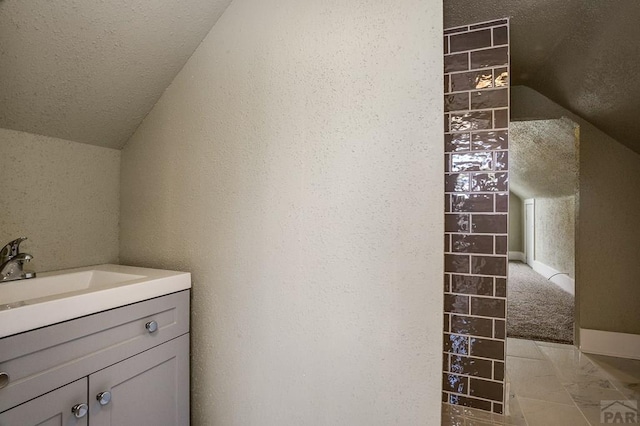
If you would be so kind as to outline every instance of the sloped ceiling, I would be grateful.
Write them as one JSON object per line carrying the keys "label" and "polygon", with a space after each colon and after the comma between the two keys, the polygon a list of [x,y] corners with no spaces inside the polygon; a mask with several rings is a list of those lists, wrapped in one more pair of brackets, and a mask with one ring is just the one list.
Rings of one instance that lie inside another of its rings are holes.
{"label": "sloped ceiling", "polygon": [[561,119],[522,121],[512,121],[510,125],[510,148],[509,152],[510,190],[523,199],[540,197],[549,198],[576,195],[578,188],[578,139],[577,135],[578,127],[574,122],[566,118]]}
{"label": "sloped ceiling", "polygon": [[[225,0],[0,0],[0,127],[19,130],[112,148],[122,147],[232,0]],[[444,0],[445,28],[511,16],[512,83],[529,86],[590,122],[640,154],[640,79],[635,77],[640,64],[640,1],[535,0],[527,1],[505,0]]]}
{"label": "sloped ceiling", "polygon": [[232,0],[0,0],[0,127],[51,136],[120,150],[224,11]]}
{"label": "sloped ceiling", "polygon": [[444,12],[445,28],[506,17],[511,17],[511,70],[512,84],[529,86],[569,110],[585,119],[612,137],[636,152],[640,153],[640,79],[636,77],[640,64],[640,1],[634,0],[601,1],[585,0],[532,0],[528,1],[508,0],[481,1],[477,0],[444,0]]}

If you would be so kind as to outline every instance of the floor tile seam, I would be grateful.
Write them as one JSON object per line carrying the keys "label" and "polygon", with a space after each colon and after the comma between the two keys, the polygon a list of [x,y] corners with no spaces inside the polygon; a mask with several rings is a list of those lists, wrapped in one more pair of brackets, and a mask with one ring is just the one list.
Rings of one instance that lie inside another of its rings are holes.
{"label": "floor tile seam", "polygon": [[509,355],[508,351],[506,355],[510,357],[526,359],[539,360],[543,360],[540,358],[534,358],[527,356],[514,355],[510,354]]}
{"label": "floor tile seam", "polygon": [[614,388],[621,393],[626,397],[625,392],[625,390],[631,390],[631,389],[624,386],[626,384],[632,384],[636,382],[624,382],[620,380],[614,380],[608,379],[609,383],[611,383]]}
{"label": "floor tile seam", "polygon": [[599,424],[594,425],[594,424],[590,422],[586,415],[578,405],[577,407],[579,412],[582,416],[587,424],[591,426],[599,426]]}
{"label": "floor tile seam", "polygon": [[520,408],[520,411],[525,422],[525,426],[529,426],[529,423],[525,415],[523,409],[522,411],[522,406],[520,402],[520,398],[518,395],[514,394],[514,397],[517,401]]}
{"label": "floor tile seam", "polygon": [[[577,408],[577,406],[571,397],[572,404],[568,404],[559,402],[554,402],[540,399],[536,398],[523,396],[519,396],[519,403],[521,398],[522,399],[539,402],[545,404],[549,404],[560,405],[566,407],[572,407],[572,406]],[[524,415],[524,410],[523,413]]]}
{"label": "floor tile seam", "polygon": [[589,420],[586,415],[583,411],[580,406],[571,394],[565,387],[565,390],[569,395],[574,404],[578,411],[582,416],[587,424],[593,426],[599,426],[597,425],[593,425]]}
{"label": "floor tile seam", "polygon": [[603,378],[594,377],[595,380],[583,381],[561,381],[561,384],[566,387],[566,386],[575,385],[583,387],[585,384],[590,383],[598,382],[603,380],[610,384],[611,387],[603,387],[599,385],[595,386],[596,388],[606,390],[615,390],[622,393],[622,390],[617,388],[611,381]]}
{"label": "floor tile seam", "polygon": [[[555,402],[551,402],[542,400],[540,400],[533,398],[526,398],[524,399],[536,400],[534,401],[539,401],[545,404],[552,404],[559,405],[565,407],[572,407],[572,405]],[[576,408],[585,421],[587,425],[593,426],[586,417],[585,415],[572,398],[571,399],[573,403],[573,407]],[[526,414],[523,409],[523,414],[528,425],[528,420]]]}

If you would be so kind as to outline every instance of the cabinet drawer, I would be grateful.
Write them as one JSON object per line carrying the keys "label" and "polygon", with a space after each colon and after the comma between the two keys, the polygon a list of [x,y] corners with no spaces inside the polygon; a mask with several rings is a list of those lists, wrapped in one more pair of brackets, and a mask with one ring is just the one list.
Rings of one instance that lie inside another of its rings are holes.
{"label": "cabinet drawer", "polygon": [[[0,371],[9,374],[9,384],[0,391],[0,412],[113,364],[189,332],[189,289],[180,292],[106,311],[20,334],[0,339]],[[157,324],[157,330],[151,333],[144,325],[152,321]]]}

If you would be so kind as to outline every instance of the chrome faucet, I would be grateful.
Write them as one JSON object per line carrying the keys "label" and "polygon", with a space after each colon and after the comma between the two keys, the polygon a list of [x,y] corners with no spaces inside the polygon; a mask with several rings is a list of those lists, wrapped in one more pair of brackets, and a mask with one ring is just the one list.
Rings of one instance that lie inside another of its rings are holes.
{"label": "chrome faucet", "polygon": [[28,238],[25,237],[21,237],[10,242],[0,250],[0,283],[2,282],[25,279],[33,278],[36,276],[35,272],[24,271],[23,267],[25,262],[29,262],[33,257],[32,255],[19,252],[19,247],[22,242]]}

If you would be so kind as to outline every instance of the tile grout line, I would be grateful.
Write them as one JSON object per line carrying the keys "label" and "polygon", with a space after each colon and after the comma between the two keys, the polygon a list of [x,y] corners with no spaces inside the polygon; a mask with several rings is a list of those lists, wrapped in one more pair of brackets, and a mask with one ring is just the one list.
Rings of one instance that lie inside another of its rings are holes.
{"label": "tile grout line", "polygon": [[[534,341],[534,344],[536,348],[545,358],[551,365],[554,371],[554,374],[560,383],[564,390],[569,396],[574,405],[585,421],[588,425],[595,426],[599,425],[593,425],[588,419],[585,414],[577,403],[572,394],[567,391],[566,387],[558,375],[558,369],[555,364],[549,356],[540,349],[538,343]],[[576,349],[579,350],[575,345],[571,345],[572,349]]]}

